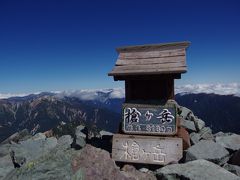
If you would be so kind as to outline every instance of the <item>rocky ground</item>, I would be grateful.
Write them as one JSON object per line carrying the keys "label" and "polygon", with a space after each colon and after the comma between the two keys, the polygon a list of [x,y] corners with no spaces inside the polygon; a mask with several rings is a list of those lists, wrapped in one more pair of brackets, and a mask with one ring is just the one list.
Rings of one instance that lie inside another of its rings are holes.
{"label": "rocky ground", "polygon": [[111,158],[111,139],[113,134],[103,131],[96,133],[89,132],[84,126],[78,126],[75,130],[75,135],[64,134],[58,135],[50,131],[32,136],[26,130],[16,133],[0,144],[0,179],[9,180],[52,179],[70,179],[68,180],[81,179],[93,180],[100,179],[110,179],[123,180],[121,179],[144,180],[166,179],[173,180],[181,179],[200,180],[204,179],[225,180],[240,180],[240,135],[229,133],[221,133],[213,134],[210,128],[205,126],[204,121],[198,118],[187,108],[178,106],[178,114],[181,119],[180,126],[187,130],[184,134],[184,141],[185,145],[184,156],[178,163],[164,166],[156,166],[136,164],[116,163]]}

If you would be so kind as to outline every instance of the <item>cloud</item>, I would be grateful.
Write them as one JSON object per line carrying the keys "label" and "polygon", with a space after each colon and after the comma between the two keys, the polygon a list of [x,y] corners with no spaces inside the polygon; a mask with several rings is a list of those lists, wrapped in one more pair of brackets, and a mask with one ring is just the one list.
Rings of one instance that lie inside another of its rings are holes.
{"label": "cloud", "polygon": [[23,97],[28,95],[30,94],[22,93],[17,94],[7,93],[0,93],[0,99],[6,99],[12,97]]}
{"label": "cloud", "polygon": [[95,89],[82,90],[68,91],[64,91],[60,93],[59,93],[55,96],[62,98],[66,96],[67,97],[76,97],[82,100],[96,100],[105,101],[109,98],[111,99],[118,98],[122,98],[125,96],[125,92],[123,88],[116,88],[112,89]]}
{"label": "cloud", "polygon": [[222,95],[231,95],[240,96],[240,84],[236,83],[222,84],[219,83],[215,84],[200,84],[192,85],[188,84],[188,85],[177,86],[175,89],[176,94],[180,93],[182,94],[186,94],[194,93],[192,94],[205,93],[209,94],[212,93]]}
{"label": "cloud", "polygon": [[[177,86],[175,88],[175,93],[178,94],[178,93],[183,94],[192,94],[205,93],[209,94],[212,93],[222,95],[232,95],[239,96],[240,98],[240,84],[236,83],[222,84],[218,83],[216,84],[198,84],[192,85],[192,84]],[[111,89],[89,89],[83,90],[65,91],[59,92],[61,91],[52,91],[50,92],[56,93],[56,97],[62,98],[66,96],[69,97],[74,97],[78,98],[82,100],[98,100],[103,102],[107,100],[108,98],[112,99],[117,98],[124,98],[125,96],[125,92],[124,88],[115,88]],[[17,94],[5,93],[0,94],[0,99],[3,99],[13,97],[21,97],[29,95],[30,93],[22,93]],[[32,94],[39,94],[39,92],[37,93],[31,93]]]}

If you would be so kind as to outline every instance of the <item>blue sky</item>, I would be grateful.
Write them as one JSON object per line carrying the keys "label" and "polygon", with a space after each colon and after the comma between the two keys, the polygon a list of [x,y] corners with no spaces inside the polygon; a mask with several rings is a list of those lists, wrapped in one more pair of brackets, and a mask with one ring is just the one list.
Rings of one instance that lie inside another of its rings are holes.
{"label": "blue sky", "polygon": [[236,0],[215,1],[205,0],[198,1],[188,0],[162,0],[123,0],[119,1],[95,0],[76,1],[66,0],[33,0],[29,1],[21,0],[14,1],[8,0],[0,0],[0,93],[13,93],[64,90],[123,87],[123,83],[113,81],[112,77],[108,77],[107,73],[111,70],[117,58],[116,47],[128,45],[135,45],[182,41],[187,40],[192,43],[187,52],[188,72],[182,76],[182,80],[177,80],[177,85],[207,83],[240,83],[240,2]]}

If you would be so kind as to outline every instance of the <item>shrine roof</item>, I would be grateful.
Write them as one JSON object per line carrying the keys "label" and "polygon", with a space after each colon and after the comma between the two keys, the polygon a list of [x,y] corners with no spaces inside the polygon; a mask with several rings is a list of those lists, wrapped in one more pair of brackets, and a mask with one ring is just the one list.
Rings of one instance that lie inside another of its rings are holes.
{"label": "shrine roof", "polygon": [[186,49],[190,44],[190,42],[185,41],[183,42],[168,43],[160,44],[141,45],[135,46],[131,46],[121,47],[116,49],[119,54],[118,58],[114,67],[112,71],[107,74],[110,76],[115,76],[113,77],[119,76],[124,77],[122,76],[141,75],[148,75],[171,74],[175,74],[184,73],[187,71],[186,58]]}

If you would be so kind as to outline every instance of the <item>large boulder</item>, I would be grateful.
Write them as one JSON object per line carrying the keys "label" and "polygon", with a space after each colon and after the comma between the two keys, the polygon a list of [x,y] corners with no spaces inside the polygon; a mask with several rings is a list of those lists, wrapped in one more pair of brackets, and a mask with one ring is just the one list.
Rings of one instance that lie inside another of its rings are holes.
{"label": "large boulder", "polygon": [[195,123],[192,121],[187,120],[183,119],[180,121],[180,125],[185,128],[190,132],[196,132],[196,130]]}
{"label": "large boulder", "polygon": [[4,144],[9,143],[13,141],[13,142],[18,143],[19,141],[23,141],[31,137],[30,133],[29,132],[27,129],[24,129],[20,131],[15,133],[2,142],[1,144]]}
{"label": "large boulder", "polygon": [[240,166],[230,164],[226,163],[227,164],[224,164],[223,168],[229,171],[230,172],[234,173],[235,174],[240,177]]}
{"label": "large boulder", "polygon": [[13,164],[10,156],[9,153],[8,154],[2,157],[0,157],[0,179],[2,179],[10,172],[14,169],[14,165]]}
{"label": "large boulder", "polygon": [[12,144],[10,149],[15,152],[16,157],[23,157],[25,158],[27,162],[40,157],[45,154],[46,154],[55,147],[56,147],[57,143],[57,139],[54,137],[49,137],[51,138],[42,139],[44,138],[40,138],[34,139],[36,138],[25,140],[27,141],[22,141],[18,144]]}
{"label": "large boulder", "polygon": [[136,169],[134,166],[130,165],[123,165],[125,166],[121,169],[124,174],[130,179],[130,178],[140,180],[157,180],[157,179],[151,171],[149,171],[145,173],[142,172],[137,170]]}
{"label": "large boulder", "polygon": [[198,143],[190,147],[186,152],[186,157],[185,161],[191,161],[199,159],[203,159],[208,160],[217,164],[221,165],[225,163],[229,160],[229,153],[225,148],[218,144],[212,141],[207,140],[203,140]]}
{"label": "large boulder", "polygon": [[221,136],[217,136],[216,139],[216,143],[217,143],[228,149],[232,151],[235,151],[240,149],[240,135],[234,134],[230,134],[232,135]]}
{"label": "large boulder", "polygon": [[194,145],[198,143],[199,143],[199,142],[201,138],[200,134],[193,132],[190,134],[190,140],[192,145]]}
{"label": "large boulder", "polygon": [[60,137],[57,142],[57,148],[62,149],[67,149],[71,148],[71,144],[73,143],[73,138],[69,135],[64,135]]}
{"label": "large boulder", "polygon": [[123,179],[128,179],[119,169],[116,165],[114,161],[110,158],[110,154],[106,151],[92,146],[87,144],[82,150],[77,152],[73,158],[72,163],[72,168],[74,172],[74,173],[83,172],[84,172],[84,177],[83,179],[93,180],[100,179],[114,179],[118,180]]}
{"label": "large boulder", "polygon": [[191,110],[185,107],[180,107],[180,117],[182,117],[182,119],[187,120],[191,120],[191,115],[193,114]]}
{"label": "large boulder", "polygon": [[200,159],[202,160],[197,160],[193,161],[183,164],[175,164],[166,166],[156,171],[156,175],[158,179],[171,180],[178,180],[182,179],[193,180],[240,180],[240,178],[234,174],[233,174],[217,165],[208,161],[204,160]]}
{"label": "large boulder", "polygon": [[86,144],[87,132],[88,134],[86,127],[82,125],[80,125],[76,128],[75,133],[75,145],[78,149],[79,146],[79,148],[83,148]]}
{"label": "large boulder", "polygon": [[73,152],[71,149],[66,151],[54,149],[48,153],[36,159],[30,161],[23,165],[21,168],[12,170],[11,172],[7,174],[3,180],[32,180],[30,179],[38,180],[42,180],[63,179],[70,180],[73,175],[73,172],[71,166],[71,159]]}
{"label": "large boulder", "polygon": [[214,135],[213,137],[212,131],[209,127],[206,127],[202,128],[199,132],[201,139],[206,140],[214,140]]}
{"label": "large boulder", "polygon": [[195,116],[193,120],[195,123],[195,124],[197,131],[199,131],[205,127],[205,122],[204,121],[200,119]]}

